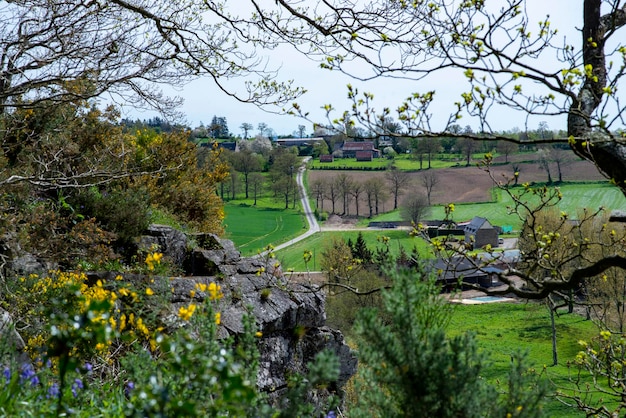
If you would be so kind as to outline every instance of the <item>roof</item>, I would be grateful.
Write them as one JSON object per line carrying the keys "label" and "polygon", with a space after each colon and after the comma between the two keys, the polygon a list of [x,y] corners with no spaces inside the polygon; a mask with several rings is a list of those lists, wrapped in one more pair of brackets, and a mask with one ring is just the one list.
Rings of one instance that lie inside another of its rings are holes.
{"label": "roof", "polygon": [[502,272],[502,269],[490,264],[480,267],[477,266],[466,258],[464,257],[453,257],[447,260],[437,259],[431,266],[432,270],[439,279],[448,280],[455,279],[462,277],[465,279],[469,279],[486,276],[490,274],[496,274]]}
{"label": "roof", "polygon": [[347,141],[342,144],[341,149],[344,151],[374,151],[374,143],[370,141]]}
{"label": "roof", "polygon": [[324,138],[320,137],[299,138],[295,138],[280,138],[275,141],[277,144],[285,146],[297,146],[310,145],[316,142],[324,141]]}
{"label": "roof", "polygon": [[475,232],[480,229],[493,229],[493,227],[488,221],[486,218],[479,217],[475,217],[465,226],[465,230],[469,232]]}

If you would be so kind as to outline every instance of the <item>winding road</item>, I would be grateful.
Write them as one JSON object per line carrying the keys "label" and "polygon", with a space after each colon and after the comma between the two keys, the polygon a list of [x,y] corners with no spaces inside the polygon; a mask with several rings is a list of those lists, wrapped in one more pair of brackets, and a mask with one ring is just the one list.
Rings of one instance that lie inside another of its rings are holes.
{"label": "winding road", "polygon": [[307,163],[312,157],[305,157],[303,160],[303,164],[299,167],[296,179],[300,194],[301,204],[309,226],[309,228],[305,233],[275,247],[274,252],[294,244],[305,239],[321,230],[320,226],[311,208],[304,185],[303,178]]}

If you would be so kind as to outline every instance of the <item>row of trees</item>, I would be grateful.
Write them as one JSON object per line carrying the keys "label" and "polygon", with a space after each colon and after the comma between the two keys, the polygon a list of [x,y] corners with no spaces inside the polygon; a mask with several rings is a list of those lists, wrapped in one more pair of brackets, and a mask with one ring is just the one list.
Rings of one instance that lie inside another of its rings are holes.
{"label": "row of trees", "polygon": [[[372,176],[363,181],[358,180],[343,171],[331,178],[324,178],[313,181],[310,185],[310,190],[316,202],[316,208],[320,211],[324,211],[324,203],[329,202],[331,206],[329,210],[333,214],[350,215],[350,207],[354,204],[355,211],[354,216],[361,216],[360,207],[361,201],[367,205],[368,217],[379,215],[381,208],[384,212],[384,204],[389,197],[393,198],[393,210],[403,206],[403,214],[406,220],[418,222],[427,213],[418,210],[417,206],[426,208],[431,205],[431,194],[439,182],[436,172],[431,170],[421,173],[418,177],[419,185],[424,188],[424,193],[418,193],[412,192],[403,203],[401,197],[406,191],[417,186],[411,173],[402,171],[392,166],[386,170],[384,176]],[[339,211],[338,204],[342,207]]]}
{"label": "row of trees", "polygon": [[219,184],[219,194],[223,200],[234,199],[242,188],[246,199],[252,198],[256,206],[258,198],[264,195],[266,191],[270,191],[276,199],[284,201],[286,210],[290,205],[295,206],[299,193],[295,177],[301,165],[301,159],[291,150],[280,148],[272,148],[270,143],[269,148],[260,153],[253,152],[249,149],[244,149],[238,152],[223,151],[222,159],[229,167],[229,176]]}

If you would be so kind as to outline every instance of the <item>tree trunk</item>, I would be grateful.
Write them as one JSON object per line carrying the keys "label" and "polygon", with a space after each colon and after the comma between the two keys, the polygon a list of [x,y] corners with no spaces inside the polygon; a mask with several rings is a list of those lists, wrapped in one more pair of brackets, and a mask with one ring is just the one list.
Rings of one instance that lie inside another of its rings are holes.
{"label": "tree trunk", "polygon": [[559,365],[558,364],[557,341],[555,318],[554,306],[551,299],[548,297],[547,301],[547,305],[550,313],[551,326],[552,338],[552,348],[553,366]]}

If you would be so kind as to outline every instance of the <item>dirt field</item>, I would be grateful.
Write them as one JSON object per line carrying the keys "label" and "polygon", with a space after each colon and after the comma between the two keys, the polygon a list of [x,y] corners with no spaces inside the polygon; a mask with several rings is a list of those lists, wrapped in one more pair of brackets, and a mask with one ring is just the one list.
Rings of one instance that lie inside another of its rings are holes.
{"label": "dirt field", "polygon": [[[490,201],[490,190],[493,185],[493,181],[487,173],[475,166],[443,169],[437,169],[438,184],[434,187],[431,198],[433,204]],[[563,181],[603,180],[603,178],[594,165],[585,161],[574,161],[563,168]],[[547,182],[547,173],[541,169],[537,163],[519,163],[519,182]],[[503,181],[513,175],[513,165],[509,164],[493,166],[491,170],[495,179]],[[384,179],[384,172],[372,171],[342,171],[352,176],[355,181],[362,181],[371,176],[378,176]],[[340,172],[332,170],[309,170],[309,184],[320,178],[333,178]],[[420,181],[421,172],[411,173],[411,183],[404,193],[409,193],[417,191],[426,192]],[[383,212],[391,210],[393,206],[393,197],[390,192],[387,199],[379,205],[379,210]],[[366,216],[368,211],[367,203],[364,201],[359,204],[359,215]],[[327,199],[322,206],[324,211],[331,212],[331,202]],[[558,174],[555,166],[551,171],[553,180],[558,180]],[[349,210],[350,215],[356,215],[356,207],[353,202]],[[342,212],[342,204],[338,201],[335,205],[336,212]]]}

